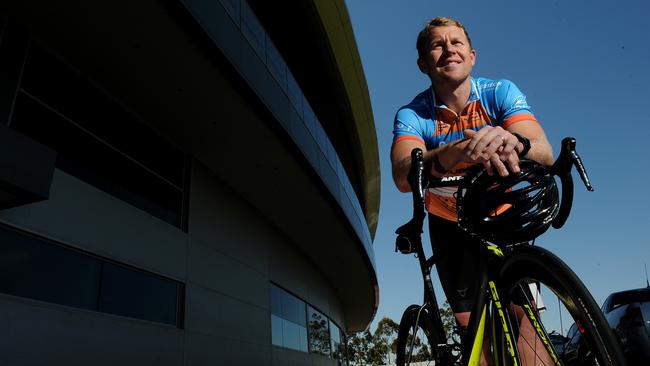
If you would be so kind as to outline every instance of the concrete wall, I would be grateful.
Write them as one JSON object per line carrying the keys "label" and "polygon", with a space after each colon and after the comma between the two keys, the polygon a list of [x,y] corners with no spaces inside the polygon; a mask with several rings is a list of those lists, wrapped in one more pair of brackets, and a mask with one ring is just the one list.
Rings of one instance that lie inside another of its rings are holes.
{"label": "concrete wall", "polygon": [[284,236],[258,212],[227,187],[205,167],[195,161],[193,165],[188,234],[63,172],[56,170],[49,200],[0,212],[0,221],[50,239],[186,283],[184,329],[145,321],[4,295],[0,297],[0,365],[66,364],[121,365],[186,365],[219,364],[245,365],[336,364],[332,359],[271,346],[269,291],[270,280],[289,290],[323,312],[345,329],[337,294]]}

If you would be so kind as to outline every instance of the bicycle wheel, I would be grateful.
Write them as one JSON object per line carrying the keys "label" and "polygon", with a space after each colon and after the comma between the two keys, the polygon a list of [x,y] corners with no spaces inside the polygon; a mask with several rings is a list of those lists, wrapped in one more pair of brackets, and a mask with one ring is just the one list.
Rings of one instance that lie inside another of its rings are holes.
{"label": "bicycle wheel", "polygon": [[[508,312],[513,336],[521,365],[580,365],[619,366],[625,364],[618,342],[593,298],[586,288],[572,270],[557,257],[548,251],[538,247],[527,246],[518,249],[504,264],[500,277],[503,307]],[[502,359],[502,363],[508,365],[512,359],[509,355],[514,350],[507,346],[504,334],[496,332],[499,345],[494,349]]]}
{"label": "bicycle wheel", "polygon": [[425,309],[418,305],[412,305],[407,308],[403,314],[399,325],[396,343],[396,366],[407,366],[417,362],[420,365],[434,365],[432,332],[429,328],[429,314]]}

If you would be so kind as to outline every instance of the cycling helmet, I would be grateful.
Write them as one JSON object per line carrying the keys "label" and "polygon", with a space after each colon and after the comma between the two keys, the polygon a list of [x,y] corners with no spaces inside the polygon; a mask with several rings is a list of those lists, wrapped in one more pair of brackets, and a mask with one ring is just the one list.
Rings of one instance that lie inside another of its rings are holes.
{"label": "cycling helmet", "polygon": [[459,188],[457,195],[458,224],[463,230],[496,244],[511,244],[531,241],[546,231],[559,211],[559,193],[554,177],[549,172],[547,168],[538,163],[528,160],[522,160],[519,164],[521,172],[517,174],[511,174],[507,177],[501,177],[496,174],[491,176],[482,167],[469,171],[463,183]]}

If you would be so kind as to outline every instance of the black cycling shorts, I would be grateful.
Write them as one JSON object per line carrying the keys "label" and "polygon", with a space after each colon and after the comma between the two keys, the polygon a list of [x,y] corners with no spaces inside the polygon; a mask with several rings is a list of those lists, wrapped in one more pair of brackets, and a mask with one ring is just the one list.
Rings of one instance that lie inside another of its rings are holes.
{"label": "black cycling shorts", "polygon": [[433,253],[438,257],[436,265],[439,278],[448,301],[454,313],[471,312],[480,280],[479,257],[481,243],[472,238],[458,227],[457,223],[429,214],[429,230]]}

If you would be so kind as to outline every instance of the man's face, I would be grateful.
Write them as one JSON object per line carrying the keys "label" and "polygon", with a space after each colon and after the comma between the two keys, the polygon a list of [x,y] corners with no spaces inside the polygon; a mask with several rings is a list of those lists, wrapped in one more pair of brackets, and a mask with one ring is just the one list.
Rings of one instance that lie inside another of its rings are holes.
{"label": "man's face", "polygon": [[456,26],[440,26],[431,29],[431,42],[428,46],[428,50],[424,58],[417,61],[421,71],[429,76],[434,84],[447,83],[458,85],[467,80],[475,63],[476,57],[475,51],[470,47],[469,42],[463,30]]}

